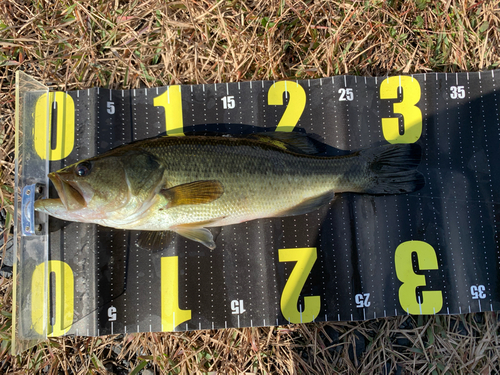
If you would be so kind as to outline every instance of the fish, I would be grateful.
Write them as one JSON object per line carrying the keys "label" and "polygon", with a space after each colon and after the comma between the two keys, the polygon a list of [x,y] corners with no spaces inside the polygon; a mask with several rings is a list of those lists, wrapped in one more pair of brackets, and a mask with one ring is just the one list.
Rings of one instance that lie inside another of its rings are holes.
{"label": "fish", "polygon": [[35,203],[35,210],[65,220],[96,224],[119,229],[142,231],[138,246],[149,249],[162,248],[175,233],[200,243],[213,250],[216,246],[209,228],[236,224],[257,219],[301,215],[311,212],[331,202],[335,194],[348,192],[374,195],[407,194],[421,189],[425,184],[425,178],[417,169],[421,159],[421,148],[416,144],[390,144],[364,149],[341,156],[318,155],[318,141],[309,135],[298,132],[265,132],[242,136],[219,136],[191,135],[180,137],[168,136],[152,138],[123,145],[99,155],[85,159],[48,175],[58,194],[58,198],[39,199]]}

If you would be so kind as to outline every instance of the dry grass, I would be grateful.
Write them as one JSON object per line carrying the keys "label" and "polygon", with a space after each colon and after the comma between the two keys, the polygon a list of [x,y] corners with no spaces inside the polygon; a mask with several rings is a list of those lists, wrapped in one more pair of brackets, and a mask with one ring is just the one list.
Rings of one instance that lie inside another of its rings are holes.
{"label": "dry grass", "polygon": [[54,339],[36,347],[16,358],[5,354],[3,371],[21,370],[33,372],[64,373],[82,374],[87,373],[127,373],[132,369],[143,367],[157,373],[186,374],[203,373],[248,373],[293,374],[297,373],[318,374],[345,373],[376,374],[407,373],[430,374],[489,374],[498,371],[500,348],[497,333],[499,327],[498,316],[494,313],[486,313],[481,315],[420,317],[416,319],[409,317],[373,320],[360,323],[327,323],[298,325],[283,327],[230,329],[214,331],[200,331],[185,333],[139,334],[111,336],[96,338],[74,338]]}
{"label": "dry grass", "polygon": [[166,2],[155,0],[140,2],[110,1],[83,1],[74,4],[69,0],[28,2],[5,0],[0,4],[2,47],[0,61],[7,70],[21,68],[48,83],[64,89],[85,88],[95,86],[114,88],[129,88],[180,83],[222,82],[244,80],[321,77],[339,74],[379,75],[407,72],[476,70],[497,66],[499,59],[499,3],[494,1],[475,2],[455,1],[432,2],[428,0],[403,1],[299,1],[295,0],[253,1],[206,1]]}
{"label": "dry grass", "polygon": [[[500,5],[498,1],[430,0],[398,1],[301,1],[297,0],[249,1],[137,1],[105,0],[72,2],[68,0],[0,0],[0,104],[1,203],[8,211],[12,210],[14,71],[20,68],[53,88],[67,90],[92,87],[127,88],[183,83],[227,82],[248,80],[322,77],[340,74],[379,75],[434,71],[472,71],[497,67],[500,62]],[[23,355],[12,357],[6,351],[10,344],[11,279],[0,279],[0,337],[3,350],[0,362],[1,373],[128,373],[132,369],[162,373],[302,373],[363,373],[486,374],[499,371],[498,315],[493,313],[459,316],[401,317],[363,322],[295,325],[283,328],[236,329],[182,333],[147,334],[93,338],[59,338],[38,346]]]}

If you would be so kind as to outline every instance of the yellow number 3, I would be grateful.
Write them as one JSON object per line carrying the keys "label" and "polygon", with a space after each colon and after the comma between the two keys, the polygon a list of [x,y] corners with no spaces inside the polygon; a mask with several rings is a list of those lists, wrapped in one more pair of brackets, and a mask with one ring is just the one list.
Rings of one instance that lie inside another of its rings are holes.
{"label": "yellow number 3", "polygon": [[402,308],[410,314],[434,314],[440,311],[443,305],[443,301],[442,292],[438,290],[428,291],[422,291],[422,297],[423,301],[416,297],[416,288],[426,286],[425,275],[416,274],[413,269],[412,262],[412,254],[416,253],[420,270],[431,270],[438,269],[438,264],[436,254],[432,246],[422,241],[408,241],[400,244],[397,248],[395,254],[395,262],[396,274],[399,280],[403,283],[399,289],[399,300]]}
{"label": "yellow number 3", "polygon": [[403,117],[403,132],[400,132],[399,122],[399,118],[395,117],[391,118],[382,118],[382,129],[384,137],[389,143],[414,143],[419,139],[422,133],[422,115],[421,110],[415,105],[419,102],[421,95],[421,89],[417,80],[407,76],[402,76],[398,77],[391,77],[384,80],[380,86],[380,99],[397,99],[400,86],[403,94],[403,98],[401,102],[393,104],[393,110],[395,114],[401,114]]}

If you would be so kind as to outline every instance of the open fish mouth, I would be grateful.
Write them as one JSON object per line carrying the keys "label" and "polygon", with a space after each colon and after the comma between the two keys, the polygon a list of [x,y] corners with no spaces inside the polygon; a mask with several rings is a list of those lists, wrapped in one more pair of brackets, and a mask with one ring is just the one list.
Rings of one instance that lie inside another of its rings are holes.
{"label": "open fish mouth", "polygon": [[60,174],[56,172],[51,172],[48,176],[54,185],[61,201],[65,208],[70,211],[79,209],[83,208],[87,206],[87,204],[82,193],[78,188],[77,184],[65,180]]}

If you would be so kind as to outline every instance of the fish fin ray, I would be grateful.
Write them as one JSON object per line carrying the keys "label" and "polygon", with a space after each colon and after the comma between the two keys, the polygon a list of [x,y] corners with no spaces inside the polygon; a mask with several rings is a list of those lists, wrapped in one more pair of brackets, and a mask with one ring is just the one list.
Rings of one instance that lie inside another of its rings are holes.
{"label": "fish fin ray", "polygon": [[209,203],[219,198],[224,192],[223,184],[216,180],[207,180],[205,181],[196,181],[179,185],[166,189],[159,190],[160,192],[169,202],[167,208],[175,207],[181,205]]}
{"label": "fish fin ray", "polygon": [[154,252],[158,252],[168,247],[172,241],[174,237],[174,232],[170,231],[140,231],[137,242],[137,246],[142,249],[147,250]]}
{"label": "fish fin ray", "polygon": [[296,216],[306,214],[315,210],[327,204],[333,200],[334,196],[334,192],[330,192],[318,196],[306,199],[297,205],[290,208],[275,215],[273,215],[277,217]]}
{"label": "fish fin ray", "polygon": [[183,225],[178,225],[171,229],[175,231],[175,232],[184,237],[189,239],[200,243],[212,250],[216,247],[213,237],[212,233],[208,229],[201,227],[196,227],[192,225],[188,224],[181,224]]}
{"label": "fish fin ray", "polygon": [[421,161],[421,147],[416,144],[391,144],[360,151],[359,155],[367,160],[368,166],[368,171],[372,174],[370,186],[366,187],[362,192],[372,194],[398,194],[414,192],[422,188],[425,184],[425,177],[416,169]]}
{"label": "fish fin ray", "polygon": [[314,141],[319,142],[314,137],[314,135],[297,132],[261,132],[248,135],[246,138],[259,140],[259,141],[271,144],[278,147],[292,152],[304,154],[317,154],[319,151]]}

